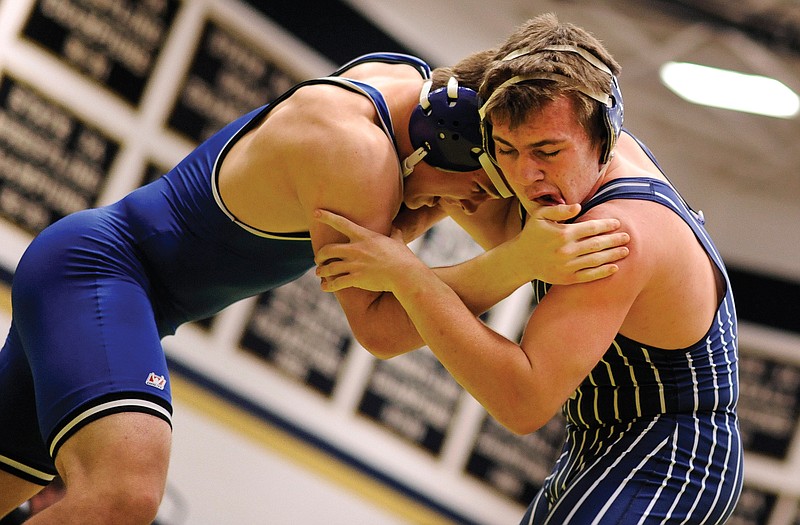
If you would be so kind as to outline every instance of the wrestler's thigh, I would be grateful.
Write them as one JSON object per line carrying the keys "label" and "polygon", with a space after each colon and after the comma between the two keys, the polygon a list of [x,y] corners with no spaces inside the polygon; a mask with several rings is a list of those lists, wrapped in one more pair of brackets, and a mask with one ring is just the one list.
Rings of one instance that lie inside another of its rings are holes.
{"label": "wrestler's thigh", "polygon": [[91,487],[106,486],[109,491],[132,494],[163,493],[167,476],[171,444],[171,428],[165,421],[148,413],[126,412],[108,415],[85,425],[62,445],[56,458],[56,466],[62,476],[69,481],[68,489],[81,493],[81,486],[88,492]]}
{"label": "wrestler's thigh", "polygon": [[43,240],[35,241],[26,253],[15,275],[13,290],[14,320],[34,378],[38,416],[43,437],[53,453],[52,441],[60,432],[78,430],[71,427],[85,423],[87,410],[98,407],[103,410],[126,411],[142,398],[161,407],[167,420],[171,401],[166,361],[156,327],[154,310],[149,293],[149,281],[134,249],[117,239],[82,233],[92,229],[91,215],[82,214],[47,232]]}

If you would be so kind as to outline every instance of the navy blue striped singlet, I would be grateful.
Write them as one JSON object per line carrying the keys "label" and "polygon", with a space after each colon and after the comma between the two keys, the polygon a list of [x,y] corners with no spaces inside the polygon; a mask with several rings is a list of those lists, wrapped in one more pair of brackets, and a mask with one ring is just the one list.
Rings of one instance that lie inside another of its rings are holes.
{"label": "navy blue striped singlet", "polygon": [[[561,408],[566,420],[566,439],[562,453],[525,515],[521,523],[541,525],[588,524],[722,524],[731,515],[742,487],[742,452],[736,410],[738,395],[737,349],[737,323],[733,297],[723,261],[703,225],[703,218],[688,207],[671,185],[651,178],[616,179],[603,186],[582,211],[612,199],[637,199],[653,201],[673,209],[689,226],[725,279],[726,292],[705,337],[686,350],[665,350],[644,345],[618,334],[600,362]],[[547,285],[538,281],[534,285],[538,299],[546,292]]]}

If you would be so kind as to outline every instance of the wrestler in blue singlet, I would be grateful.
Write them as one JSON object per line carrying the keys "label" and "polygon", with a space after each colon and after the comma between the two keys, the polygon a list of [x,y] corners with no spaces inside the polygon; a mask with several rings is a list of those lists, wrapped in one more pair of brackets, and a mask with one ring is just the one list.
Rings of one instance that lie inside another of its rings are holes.
{"label": "wrestler in blue singlet", "polygon": [[44,230],[26,250],[15,273],[12,287],[13,319],[9,335],[0,357],[0,468],[35,483],[46,484],[56,475],[52,459],[66,438],[87,423],[110,413],[140,411],[156,415],[171,424],[171,400],[169,376],[160,340],[183,323],[208,317],[240,299],[253,296],[294,280],[315,265],[309,232],[275,234],[257,230],[239,222],[220,201],[216,184],[220,164],[233,144],[261,121],[270,110],[302,86],[314,83],[331,83],[362,94],[374,103],[384,130],[394,143],[394,132],[384,97],[370,85],[339,76],[355,65],[372,61],[406,64],[416,68],[424,80],[430,78],[431,68],[419,58],[401,54],[378,53],[356,58],[330,76],[301,83],[269,105],[257,109],[232,122],[195,149],[169,173],[111,205],[75,213]]}
{"label": "wrestler in blue singlet", "polygon": [[[679,215],[690,227],[725,280],[725,293],[706,336],[685,350],[666,350],[644,345],[618,334],[601,360],[561,409],[567,421],[566,441],[558,461],[520,523],[541,525],[588,524],[722,524],[731,515],[742,487],[742,452],[736,410],[738,396],[737,323],[730,285],[722,259],[705,230],[701,216],[692,211],[669,184],[650,178],[625,178],[606,182],[582,209],[581,213],[611,199],[641,199],[663,204]],[[537,299],[545,295],[547,284],[535,282]],[[653,155],[642,145],[654,163]]]}

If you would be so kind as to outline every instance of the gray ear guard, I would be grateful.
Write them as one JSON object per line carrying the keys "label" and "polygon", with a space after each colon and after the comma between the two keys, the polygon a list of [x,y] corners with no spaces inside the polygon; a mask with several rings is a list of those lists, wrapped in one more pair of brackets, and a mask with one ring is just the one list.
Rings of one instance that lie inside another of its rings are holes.
{"label": "gray ear guard", "polygon": [[[611,78],[610,85],[610,94],[594,92],[588,88],[577,83],[574,79],[554,73],[541,72],[528,75],[520,75],[512,77],[500,85],[487,100],[488,104],[493,96],[507,86],[534,80],[550,80],[569,85],[578,91],[601,103],[604,125],[607,135],[606,146],[601,155],[600,162],[605,165],[611,160],[616,142],[622,127],[624,115],[623,101],[617,78],[605,64],[593,54],[583,48],[567,45],[554,45],[535,50],[526,48],[512,52],[501,60],[512,60],[521,56],[547,51],[571,52],[578,54],[593,66],[608,74]],[[485,109],[487,105],[485,102],[479,110],[481,129],[483,137],[482,148],[488,153],[491,160],[496,164],[496,159],[494,155],[494,144],[491,138],[491,126],[485,122]]]}
{"label": "gray ear guard", "polygon": [[403,176],[412,174],[415,165],[424,159],[428,164],[439,169],[456,172],[466,172],[484,168],[502,197],[509,197],[513,194],[508,190],[499,173],[482,148],[483,141],[480,125],[479,109],[481,104],[477,92],[468,88],[459,86],[456,78],[450,77],[447,86],[431,91],[431,81],[426,82],[421,91],[419,104],[412,113],[409,122],[409,136],[415,151],[403,161]]}

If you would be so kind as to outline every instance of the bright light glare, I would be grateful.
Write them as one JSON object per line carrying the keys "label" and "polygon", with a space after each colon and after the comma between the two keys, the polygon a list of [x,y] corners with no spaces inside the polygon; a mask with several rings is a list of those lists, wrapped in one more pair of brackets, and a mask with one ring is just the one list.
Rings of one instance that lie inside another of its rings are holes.
{"label": "bright light glare", "polygon": [[782,118],[793,118],[800,110],[800,98],[788,87],[775,79],[688,63],[667,62],[661,67],[660,74],[663,83],[678,95],[693,103],[738,111]]}

